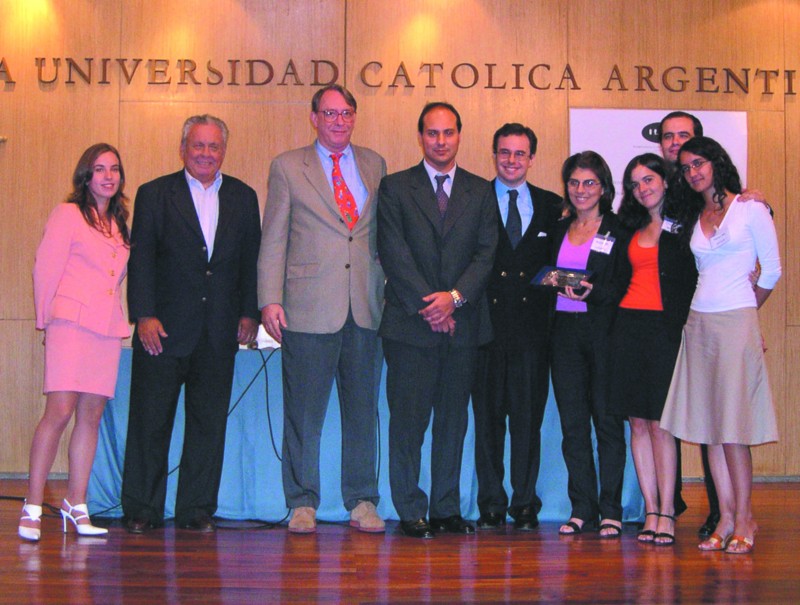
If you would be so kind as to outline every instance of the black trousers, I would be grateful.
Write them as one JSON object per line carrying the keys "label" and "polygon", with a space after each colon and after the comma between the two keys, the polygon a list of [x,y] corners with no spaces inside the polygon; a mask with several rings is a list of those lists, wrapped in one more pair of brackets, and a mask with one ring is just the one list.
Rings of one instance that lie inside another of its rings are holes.
{"label": "black trousers", "polygon": [[[390,413],[389,432],[389,464],[392,501],[401,520],[409,521],[429,516],[439,518],[461,514],[460,501],[460,480],[464,438],[467,430],[470,391],[474,378],[477,347],[453,347],[446,341],[435,347],[419,347],[383,338],[383,347],[387,365],[386,390]],[[431,480],[430,501],[419,485],[421,465],[421,449],[433,413],[430,476]]]}
{"label": "black trousers", "polygon": [[[622,515],[621,496],[626,453],[623,418],[608,412],[608,375],[609,339],[597,337],[587,313],[567,313],[557,312],[552,335],[552,379],[563,434],[562,449],[568,472],[568,493],[572,507],[571,516],[590,522],[596,521],[597,517],[621,521]],[[592,423],[595,430],[599,463],[599,492],[591,435]]]}
{"label": "black trousers", "polygon": [[478,505],[481,513],[505,513],[510,503],[503,484],[505,471],[504,460],[507,418],[510,437],[510,481],[512,489],[510,504],[513,513],[516,508],[531,507],[536,515],[541,509],[542,503],[536,492],[540,463],[541,438],[540,432],[549,391],[549,365],[547,343],[542,343],[511,351],[495,345],[480,348],[478,355],[477,370],[472,396],[475,425],[475,461],[478,484]]}
{"label": "black trousers", "polygon": [[186,522],[202,512],[212,516],[217,508],[217,500],[222,469],[227,418],[231,393],[236,350],[215,353],[209,345],[206,338],[202,338],[190,355],[183,357],[164,355],[150,356],[137,341],[133,350],[129,417],[122,489],[123,516],[145,518],[156,524],[163,523],[170,442],[181,385],[185,385],[185,425],[175,509],[176,522]]}

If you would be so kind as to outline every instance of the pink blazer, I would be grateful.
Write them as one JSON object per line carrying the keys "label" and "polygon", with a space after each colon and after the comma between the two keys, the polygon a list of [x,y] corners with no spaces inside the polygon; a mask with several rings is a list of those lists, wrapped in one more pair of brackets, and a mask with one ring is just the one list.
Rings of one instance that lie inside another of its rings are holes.
{"label": "pink blazer", "polygon": [[45,329],[53,319],[68,320],[96,333],[106,336],[126,337],[130,335],[130,327],[124,315],[121,302],[121,284],[126,274],[129,250],[124,244],[116,225],[112,223],[112,237],[108,237],[88,225],[76,204],[62,203],[53,210],[45,227],[43,237],[36,254],[33,273],[36,320],[36,329]]}

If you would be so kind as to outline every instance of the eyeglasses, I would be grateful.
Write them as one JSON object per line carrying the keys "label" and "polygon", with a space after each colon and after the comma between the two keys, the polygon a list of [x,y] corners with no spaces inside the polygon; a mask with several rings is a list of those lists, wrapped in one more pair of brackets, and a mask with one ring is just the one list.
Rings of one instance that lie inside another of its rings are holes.
{"label": "eyeglasses", "polygon": [[593,189],[600,186],[600,181],[593,179],[589,179],[581,181],[574,179],[568,179],[567,184],[568,188],[573,189],[578,189],[581,184],[582,184],[585,190]]}
{"label": "eyeglasses", "polygon": [[681,165],[680,170],[681,174],[685,174],[689,173],[691,169],[698,170],[710,160],[704,159],[697,159],[689,163]]}
{"label": "eyeglasses", "polygon": [[354,121],[356,113],[354,110],[347,109],[340,111],[332,109],[318,110],[318,113],[322,114],[326,123],[334,123],[340,115],[344,123],[350,123]]}
{"label": "eyeglasses", "polygon": [[513,152],[508,149],[501,149],[496,152],[497,157],[503,160],[509,160],[512,156],[516,160],[522,160],[531,156],[527,151],[518,150]]}

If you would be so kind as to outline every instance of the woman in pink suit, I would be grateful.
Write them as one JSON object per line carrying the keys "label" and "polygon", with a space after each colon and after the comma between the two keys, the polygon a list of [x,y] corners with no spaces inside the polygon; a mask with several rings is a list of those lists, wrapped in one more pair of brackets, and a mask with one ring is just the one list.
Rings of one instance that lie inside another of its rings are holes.
{"label": "woman in pink suit", "polygon": [[64,532],[70,520],[80,535],[102,535],[108,531],[92,525],[85,502],[88,482],[97,444],[98,428],[106,402],[114,396],[122,338],[129,336],[129,327],[121,306],[121,283],[124,278],[129,251],[126,199],[123,193],[124,173],[119,154],[114,147],[102,143],[91,146],[83,153],[73,173],[73,190],[66,202],[58,205],[50,215],[37,251],[33,273],[36,317],[36,328],[45,330],[45,361],[44,388],[46,403],[44,414],[35,431],[31,448],[29,489],[17,531],[21,538],[35,541],[40,539],[42,505],[45,483],[56,454],[61,435],[74,414],[75,422],[69,445],[69,482],[61,510]]}

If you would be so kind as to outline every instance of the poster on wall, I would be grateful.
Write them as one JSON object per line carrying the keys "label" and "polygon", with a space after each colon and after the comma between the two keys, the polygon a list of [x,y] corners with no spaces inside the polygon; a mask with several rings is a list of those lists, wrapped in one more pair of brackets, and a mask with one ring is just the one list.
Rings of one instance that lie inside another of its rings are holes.
{"label": "poster on wall", "polygon": [[625,167],[634,156],[649,152],[662,155],[659,143],[659,123],[664,116],[675,110],[687,111],[698,118],[703,126],[703,134],[718,141],[729,154],[740,175],[743,187],[747,187],[747,112],[727,111],[696,111],[684,108],[649,110],[572,108],[570,112],[570,155],[585,150],[594,150],[606,160],[614,178],[616,195],[613,207],[617,210],[622,196],[622,179]]}

